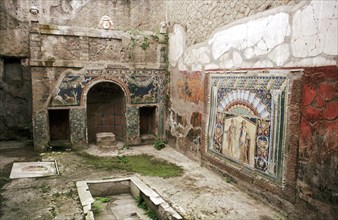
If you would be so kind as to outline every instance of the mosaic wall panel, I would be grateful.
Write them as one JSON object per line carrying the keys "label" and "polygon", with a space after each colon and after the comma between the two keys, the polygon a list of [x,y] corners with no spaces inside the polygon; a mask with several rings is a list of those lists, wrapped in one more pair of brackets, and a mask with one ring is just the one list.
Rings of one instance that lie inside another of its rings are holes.
{"label": "mosaic wall panel", "polygon": [[284,119],[286,92],[289,82],[288,78],[284,75],[279,75],[275,76],[263,74],[210,74],[210,111],[208,135],[208,152],[219,156],[238,165],[247,167],[253,170],[257,170],[262,173],[274,178],[279,178],[281,172]]}
{"label": "mosaic wall panel", "polygon": [[164,87],[163,83],[164,77],[164,72],[160,70],[146,69],[128,70],[130,69],[90,69],[92,70],[87,70],[82,74],[75,75],[74,73],[70,73],[63,76],[63,79],[59,79],[60,83],[57,85],[56,92],[51,101],[50,106],[79,106],[83,89],[90,82],[98,77],[107,76],[113,76],[117,78],[127,85],[131,96],[131,101],[133,104],[148,103],[157,103],[162,102],[164,95],[163,96]]}

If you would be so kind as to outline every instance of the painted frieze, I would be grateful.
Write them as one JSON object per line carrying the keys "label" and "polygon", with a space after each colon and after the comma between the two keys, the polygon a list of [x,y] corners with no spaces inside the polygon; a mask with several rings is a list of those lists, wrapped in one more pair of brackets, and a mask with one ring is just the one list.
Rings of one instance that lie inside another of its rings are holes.
{"label": "painted frieze", "polygon": [[217,155],[222,158],[235,164],[244,166],[275,178],[280,177],[281,168],[284,121],[285,103],[286,90],[288,86],[288,78],[284,75],[277,74],[275,75],[242,73],[224,73],[214,74],[210,72],[210,111],[208,137],[208,152]]}

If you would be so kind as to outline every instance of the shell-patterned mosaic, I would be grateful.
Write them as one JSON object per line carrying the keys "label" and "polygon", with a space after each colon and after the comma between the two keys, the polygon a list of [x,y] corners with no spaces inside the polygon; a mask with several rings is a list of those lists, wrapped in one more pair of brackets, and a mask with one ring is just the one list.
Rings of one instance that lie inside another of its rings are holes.
{"label": "shell-patterned mosaic", "polygon": [[208,143],[208,152],[236,165],[243,166],[274,178],[279,178],[281,173],[283,137],[285,127],[284,122],[287,90],[289,81],[287,77],[280,74],[272,75],[274,74],[257,73],[253,74],[247,73],[217,73],[209,72],[210,91],[209,102]]}

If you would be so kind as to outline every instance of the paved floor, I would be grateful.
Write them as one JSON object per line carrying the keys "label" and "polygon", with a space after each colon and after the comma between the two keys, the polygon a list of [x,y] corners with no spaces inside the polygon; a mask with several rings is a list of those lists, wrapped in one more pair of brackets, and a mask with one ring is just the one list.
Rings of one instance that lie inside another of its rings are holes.
{"label": "paved floor", "polygon": [[[162,178],[137,175],[141,180],[153,189],[186,219],[204,219],[208,220],[219,219],[286,219],[283,215],[268,205],[264,204],[243,192],[214,173],[167,146],[167,147],[159,151],[150,146],[134,147],[123,151],[122,154],[150,154],[176,164],[184,169],[184,173],[182,177]],[[115,171],[107,171],[97,170],[85,164],[79,154],[71,152],[51,152],[38,155],[40,160],[46,160],[57,159],[61,175],[41,178],[28,178],[12,180],[5,185],[1,193],[1,219],[69,219],[83,219],[82,210],[74,183],[80,180],[89,180],[121,177],[130,175],[130,173]],[[28,152],[26,145],[17,147],[4,147],[3,142],[0,146],[1,156],[0,165],[2,178],[5,178],[13,161],[29,161],[38,159],[35,154],[24,157],[21,151]],[[92,147],[88,152],[103,156],[109,156],[109,152],[103,153]]]}
{"label": "paved floor", "polygon": [[186,219],[284,219],[285,217],[280,213],[268,206],[248,195],[231,184],[226,182],[222,177],[205,168],[200,166],[197,162],[191,160],[184,155],[176,151],[169,147],[167,147],[159,151],[150,146],[131,148],[126,154],[138,154],[143,153],[150,154],[169,161],[182,167],[185,171],[183,176],[165,179],[156,177],[140,176],[140,179],[156,191],[176,209]]}

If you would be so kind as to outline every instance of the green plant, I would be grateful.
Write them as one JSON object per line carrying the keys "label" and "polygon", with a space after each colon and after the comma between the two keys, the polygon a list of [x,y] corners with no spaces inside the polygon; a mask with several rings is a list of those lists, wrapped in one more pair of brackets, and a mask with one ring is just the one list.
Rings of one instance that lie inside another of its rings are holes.
{"label": "green plant", "polygon": [[52,196],[56,198],[60,197],[62,195],[58,192],[57,192],[52,195]]}
{"label": "green plant", "polygon": [[149,43],[148,38],[149,37],[145,36],[143,37],[143,41],[140,46],[141,46],[142,49],[145,50],[149,47]]}
{"label": "green plant", "polygon": [[2,176],[0,178],[0,189],[2,189],[4,185],[11,181],[8,177]]}
{"label": "green plant", "polygon": [[232,178],[228,176],[225,176],[224,178],[225,182],[230,183],[232,182]]}
{"label": "green plant", "polygon": [[123,163],[127,163],[128,162],[128,158],[124,156],[117,156],[118,162]]}
{"label": "green plant", "polygon": [[54,217],[56,217],[57,214],[55,206],[52,206],[50,209],[51,215]]}
{"label": "green plant", "polygon": [[50,192],[51,188],[50,186],[43,184],[40,188],[40,189],[42,193],[46,193]]}
{"label": "green plant", "polygon": [[141,196],[139,196],[136,198],[137,206],[140,208],[144,210],[145,210],[145,214],[151,219],[153,220],[157,220],[158,219],[154,211],[149,208],[146,204],[144,198]]}
{"label": "green plant", "polygon": [[141,196],[137,196],[139,197],[136,197],[137,206],[140,208],[145,210],[146,208],[147,210],[147,207],[143,197]]}
{"label": "green plant", "polygon": [[154,41],[159,42],[159,36],[156,34],[152,34],[151,36]]}
{"label": "green plant", "polygon": [[92,204],[92,210],[94,214],[94,215],[99,213],[103,211],[103,209],[102,202],[98,201],[94,201]]}
{"label": "green plant", "polygon": [[107,203],[111,201],[113,199],[109,197],[95,197],[95,201],[92,204],[92,210],[94,214],[97,214],[103,211],[104,208],[103,203]]}
{"label": "green plant", "polygon": [[154,147],[158,150],[160,150],[164,148],[166,146],[167,142],[168,141],[158,138],[157,138],[154,143]]}
{"label": "green plant", "polygon": [[96,197],[96,199],[95,197],[96,201],[100,201],[102,203],[107,203],[111,201],[113,199],[109,197]]}
{"label": "green plant", "polygon": [[123,147],[123,149],[129,149],[129,145],[128,144],[124,144]]}

